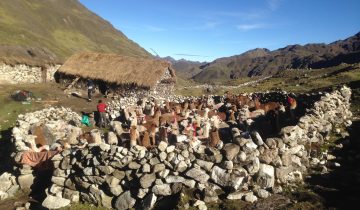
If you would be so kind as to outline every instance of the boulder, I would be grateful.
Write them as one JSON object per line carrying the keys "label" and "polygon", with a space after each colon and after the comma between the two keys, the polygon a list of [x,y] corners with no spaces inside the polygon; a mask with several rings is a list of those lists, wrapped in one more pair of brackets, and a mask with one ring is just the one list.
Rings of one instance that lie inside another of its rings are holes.
{"label": "boulder", "polygon": [[126,191],[117,198],[114,205],[115,209],[120,210],[126,210],[131,208],[135,205],[136,201],[135,199],[131,197],[131,195],[130,191]]}
{"label": "boulder", "polygon": [[50,209],[57,209],[65,207],[69,205],[70,204],[70,200],[68,199],[57,197],[50,195],[48,195],[45,199],[42,204],[43,207]]}
{"label": "boulder", "polygon": [[232,161],[237,154],[238,154],[240,150],[240,146],[236,145],[238,144],[229,143],[224,145],[223,150],[227,159],[228,160]]}

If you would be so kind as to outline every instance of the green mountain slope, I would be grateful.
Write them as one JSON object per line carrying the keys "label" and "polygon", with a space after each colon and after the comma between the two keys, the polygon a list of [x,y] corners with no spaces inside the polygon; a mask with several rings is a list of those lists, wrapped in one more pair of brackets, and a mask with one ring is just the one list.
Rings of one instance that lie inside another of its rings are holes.
{"label": "green mountain slope", "polygon": [[87,9],[77,0],[0,0],[0,45],[17,46],[41,48],[48,50],[55,54],[58,60],[62,61],[74,53],[80,51],[112,52],[124,55],[147,57],[152,55],[137,44],[129,39],[121,32],[115,29],[111,24]]}

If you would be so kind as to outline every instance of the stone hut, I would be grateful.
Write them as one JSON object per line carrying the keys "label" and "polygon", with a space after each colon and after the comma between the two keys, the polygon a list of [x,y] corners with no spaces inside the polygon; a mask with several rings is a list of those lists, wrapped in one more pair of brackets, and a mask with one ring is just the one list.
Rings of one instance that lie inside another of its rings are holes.
{"label": "stone hut", "polygon": [[42,48],[32,47],[14,46],[0,45],[0,84],[6,84],[33,83],[37,83],[50,82],[54,81],[54,75],[57,70],[60,66],[61,61],[56,57],[56,55],[46,49]]}
{"label": "stone hut", "polygon": [[89,52],[81,52],[73,55],[64,63],[58,71],[57,79],[60,83],[69,84],[77,79],[76,86],[84,86],[86,79],[92,79],[99,86],[99,90],[104,83],[110,88],[118,92],[124,92],[129,89],[150,90],[155,90],[161,87],[168,89],[175,84],[176,80],[175,73],[169,62],[154,59],[134,57],[112,54],[105,54]]}

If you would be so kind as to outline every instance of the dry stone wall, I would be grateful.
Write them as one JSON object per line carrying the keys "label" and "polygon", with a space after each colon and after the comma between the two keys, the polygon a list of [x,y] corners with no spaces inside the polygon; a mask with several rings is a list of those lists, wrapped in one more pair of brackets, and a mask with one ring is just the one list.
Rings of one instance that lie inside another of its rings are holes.
{"label": "dry stone wall", "polygon": [[41,67],[31,67],[23,64],[11,66],[11,65],[4,64],[0,64],[0,83],[8,83],[12,84],[27,83],[38,83],[45,82],[43,78],[46,78],[46,82],[50,82],[54,81],[54,75],[60,66],[60,65],[46,67],[46,76],[43,76],[44,74]]}
{"label": "dry stone wall", "polygon": [[[310,168],[321,167],[325,171],[327,164],[331,164],[331,156],[320,154],[312,150],[311,144],[322,144],[328,139],[331,132],[341,127],[351,125],[351,112],[349,112],[351,92],[350,88],[344,87],[339,90],[323,95],[319,101],[315,103],[313,108],[308,109],[297,125],[283,128],[279,137],[263,139],[258,135],[245,137],[236,129],[232,130],[233,138],[221,148],[209,148],[203,145],[193,148],[183,142],[172,146],[162,141],[156,148],[148,150],[140,146],[135,146],[130,149],[115,145],[109,145],[106,136],[99,133],[100,142],[89,145],[81,149],[72,148],[64,151],[52,158],[54,169],[51,186],[46,191],[48,196],[42,204],[46,207],[52,209],[67,205],[71,202],[77,202],[82,201],[104,206],[108,208],[123,209],[133,208],[140,209],[151,209],[157,201],[167,196],[179,193],[185,188],[197,190],[201,194],[199,206],[204,209],[207,202],[216,202],[219,198],[224,196],[228,199],[242,199],[249,202],[255,202],[260,199],[282,191],[282,186],[302,182],[304,176]],[[14,130],[14,144],[27,138],[15,138],[22,126],[25,134],[34,122],[27,121],[25,115],[19,119],[27,123],[20,123]],[[17,148],[23,148],[22,142]]]}

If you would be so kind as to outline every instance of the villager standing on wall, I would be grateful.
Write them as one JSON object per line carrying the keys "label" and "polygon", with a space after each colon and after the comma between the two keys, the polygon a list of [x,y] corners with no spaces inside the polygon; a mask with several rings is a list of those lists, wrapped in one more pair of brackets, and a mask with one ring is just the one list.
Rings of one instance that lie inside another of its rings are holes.
{"label": "villager standing on wall", "polygon": [[106,113],[106,109],[107,105],[101,100],[98,101],[97,110],[99,114],[99,127],[104,127],[104,129],[107,125]]}
{"label": "villager standing on wall", "polygon": [[95,89],[93,81],[90,79],[88,79],[87,83],[88,97],[88,99],[89,103],[92,99],[92,93],[93,93]]}

